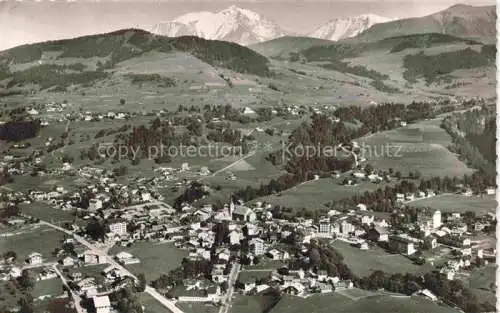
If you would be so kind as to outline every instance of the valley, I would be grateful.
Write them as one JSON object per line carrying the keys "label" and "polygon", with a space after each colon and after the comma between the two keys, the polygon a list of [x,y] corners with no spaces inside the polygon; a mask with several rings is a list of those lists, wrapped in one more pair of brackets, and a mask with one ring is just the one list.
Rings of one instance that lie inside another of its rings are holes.
{"label": "valley", "polygon": [[[400,19],[367,14],[356,17],[331,19],[312,34],[290,34],[265,16],[234,5],[217,12],[189,12],[166,22],[158,22],[151,31],[132,27],[60,40],[27,43],[0,52],[0,243],[0,312],[135,313],[245,312],[278,313],[301,311],[330,312],[334,306],[339,312],[454,312],[481,313],[495,311],[495,281],[490,272],[495,269],[496,185],[495,181],[496,57],[491,7],[457,5],[430,15]],[[473,28],[468,24],[480,20],[482,27]]]}

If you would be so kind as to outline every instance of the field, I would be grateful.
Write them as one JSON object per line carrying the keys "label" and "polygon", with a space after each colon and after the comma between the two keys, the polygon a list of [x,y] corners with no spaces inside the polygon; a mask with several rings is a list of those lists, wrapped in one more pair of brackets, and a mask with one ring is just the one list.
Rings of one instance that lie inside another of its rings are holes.
{"label": "field", "polygon": [[456,212],[463,213],[467,211],[472,211],[479,215],[495,212],[497,205],[494,195],[488,196],[476,196],[468,197],[458,194],[442,194],[434,197],[413,201],[411,205],[429,207],[440,210],[442,212]]}
{"label": "field", "polygon": [[170,313],[170,311],[151,296],[149,294],[142,292],[139,296],[139,301],[143,307],[143,309],[144,313]]}
{"label": "field", "polygon": [[303,207],[308,208],[315,207],[319,208],[324,207],[329,202],[333,200],[338,200],[356,195],[361,195],[367,191],[373,191],[379,188],[383,188],[386,184],[378,184],[367,182],[360,182],[354,186],[350,186],[338,185],[345,178],[322,178],[315,181],[309,181],[295,187],[287,190],[282,193],[259,198],[254,201],[265,201],[273,204],[274,205],[280,205],[286,207],[301,208]]}
{"label": "field", "polygon": [[456,176],[460,177],[466,174],[470,174],[473,170],[469,169],[466,164],[460,161],[455,154],[451,153],[446,147],[451,144],[451,138],[444,130],[439,127],[440,123],[440,119],[432,119],[423,121],[403,127],[366,136],[359,140],[359,144],[364,150],[364,156],[370,164],[379,169],[387,169],[392,168],[396,171],[401,171],[404,176],[410,171],[419,170],[422,177],[439,176]]}
{"label": "field", "polygon": [[36,225],[30,225],[20,229],[13,234],[11,232],[7,237],[5,232],[0,239],[0,246],[2,251],[15,251],[17,255],[16,263],[22,264],[29,254],[33,252],[41,252],[44,262],[56,261],[56,259],[52,254],[55,248],[60,248],[64,239],[64,235],[60,232],[44,226]]}
{"label": "field", "polygon": [[259,271],[251,270],[253,271],[241,271],[238,276],[238,280],[242,282],[246,282],[255,280],[269,277],[272,271],[265,270]]}
{"label": "field", "polygon": [[338,240],[330,244],[344,256],[345,262],[353,272],[355,274],[359,276],[367,276],[376,270],[381,270],[388,273],[423,273],[431,270],[429,265],[425,265],[420,266],[415,264],[410,260],[399,254],[390,254],[378,247],[370,246],[370,250],[362,251],[358,248],[351,246],[347,243]]}
{"label": "field", "polygon": [[73,221],[75,217],[72,211],[66,211],[52,207],[51,205],[39,202],[35,202],[30,204],[21,204],[20,207],[23,213],[31,216],[36,217],[42,220],[49,221],[53,220],[57,222],[66,221]]}
{"label": "field", "polygon": [[[333,307],[335,312],[348,313],[358,313],[363,312],[384,313],[388,312],[395,313],[457,313],[457,311],[445,306],[441,306],[420,297],[393,296],[387,295],[373,295],[370,293],[361,293],[351,294],[351,290],[348,290],[324,295],[314,295],[305,299],[286,295],[268,312],[273,313],[295,313],[306,312],[323,313],[332,312]],[[238,296],[233,304],[232,313],[249,313],[262,312],[261,304],[258,296]]]}
{"label": "field", "polygon": [[466,277],[466,283],[473,293],[475,295],[482,301],[491,303],[496,304],[497,302],[495,294],[495,290],[496,288],[495,284],[496,270],[497,272],[496,266],[493,264],[485,267],[478,268],[473,270],[467,280]]}
{"label": "field", "polygon": [[151,281],[157,278],[162,274],[166,274],[171,270],[181,265],[182,259],[188,255],[187,251],[175,248],[171,243],[155,243],[141,242],[135,244],[129,248],[116,247],[111,249],[110,254],[116,254],[122,251],[130,252],[134,256],[139,258],[141,262],[137,264],[126,265],[126,268],[137,275],[141,273],[145,273],[147,281]]}
{"label": "field", "polygon": [[57,278],[46,280],[41,281],[37,281],[33,290],[32,294],[35,299],[39,297],[42,298],[48,297],[53,298],[64,294],[62,281],[57,276]]}
{"label": "field", "polygon": [[[35,307],[40,309],[44,308],[47,304],[48,299],[52,299],[64,294],[62,283],[59,278],[41,281],[36,281],[33,289],[28,292],[33,296]],[[5,281],[0,284],[0,311],[3,307],[8,308],[12,308],[19,305],[19,300],[24,296],[23,292],[15,287],[14,283],[9,281]]]}

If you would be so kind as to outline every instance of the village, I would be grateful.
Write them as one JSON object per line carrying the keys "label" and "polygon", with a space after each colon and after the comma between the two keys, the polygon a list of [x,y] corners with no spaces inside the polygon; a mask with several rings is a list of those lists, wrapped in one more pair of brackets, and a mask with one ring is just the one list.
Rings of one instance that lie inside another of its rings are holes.
{"label": "village", "polygon": [[[494,213],[465,220],[462,213],[445,213],[420,207],[407,224],[394,227],[389,220],[377,218],[362,203],[345,212],[330,210],[327,215],[314,219],[300,218],[293,222],[273,217],[272,203],[258,203],[250,205],[231,199],[222,209],[214,209],[210,204],[199,207],[186,204],[178,211],[162,201],[155,192],[142,185],[135,189],[115,183],[103,176],[96,185],[87,186],[82,194],[92,194],[82,218],[95,220],[96,229],[83,228],[69,222],[57,226],[22,213],[4,221],[13,228],[26,223],[43,223],[57,228],[62,227],[67,236],[57,253],[58,262],[45,263],[46,256],[34,251],[26,257],[25,264],[19,267],[10,263],[13,259],[6,258],[2,267],[2,280],[16,279],[22,276],[23,272],[35,268],[40,269],[37,280],[55,279],[63,268],[61,280],[67,281],[72,294],[92,300],[93,306],[100,313],[110,312],[111,304],[106,295],[135,282],[128,271],[122,272],[123,267],[142,262],[142,256],[123,252],[112,255],[107,252],[113,246],[129,247],[139,242],[172,242],[177,249],[187,250],[189,262],[206,262],[210,273],[205,277],[199,269],[185,279],[181,290],[173,285],[158,287],[159,291],[173,303],[190,301],[229,305],[232,292],[246,294],[258,293],[272,287],[293,295],[305,297],[314,293],[336,292],[353,287],[353,282],[327,270],[313,267],[306,271],[301,267],[289,268],[288,264],[310,262],[308,253],[313,243],[341,241],[359,249],[359,257],[373,249],[383,249],[389,254],[399,254],[422,266],[438,256],[440,267],[435,269],[450,281],[468,270],[472,264],[482,266],[494,261],[496,251],[491,248],[484,249],[475,237],[495,222]],[[28,194],[12,193],[8,195],[10,203],[46,202],[57,210],[68,210],[80,200],[81,194],[70,194],[61,187],[52,192],[32,192]],[[272,271],[269,277],[257,279],[244,273],[255,264],[279,261],[284,265]],[[435,193],[430,189],[413,194],[397,194],[397,200],[402,204],[415,198],[432,197]],[[99,264],[108,264],[97,277],[83,275],[79,270]],[[123,197],[133,205],[119,209],[113,208],[113,197]],[[89,249],[74,238],[83,238],[99,249]],[[417,292],[436,300],[429,290],[421,290]],[[494,193],[494,189],[488,188],[484,194]],[[69,275],[67,269],[73,269]]]}
{"label": "village", "polygon": [[[61,281],[76,313],[109,313],[124,310],[116,308],[123,297],[133,304],[135,295],[145,293],[170,312],[183,313],[183,304],[200,303],[225,313],[230,311],[236,297],[276,292],[304,299],[317,294],[340,294],[350,298],[349,290],[374,289],[386,295],[395,292],[384,285],[368,285],[373,276],[362,276],[360,268],[367,268],[371,275],[385,275],[385,260],[394,260],[402,274],[431,273],[443,281],[467,280],[474,270],[489,267],[495,263],[494,232],[497,218],[492,210],[475,212],[471,209],[441,209],[418,204],[448,196],[479,201],[494,197],[497,187],[484,184],[483,175],[437,179],[425,177],[417,170],[406,172],[373,166],[364,146],[357,140],[335,144],[335,149],[352,159],[352,167],[309,176],[297,186],[323,182],[332,189],[343,187],[348,201],[333,203],[327,208],[286,208],[273,201],[286,192],[270,191],[271,198],[244,201],[248,194],[256,196],[249,187],[218,201],[206,201],[205,196],[219,190],[208,180],[222,173],[228,185],[240,179],[231,168],[241,160],[259,152],[255,147],[235,162],[218,169],[185,161],[174,164],[154,164],[149,177],[124,166],[106,168],[97,162],[81,164],[65,154],[53,155],[60,147],[51,148],[57,140],[49,138],[40,145],[49,153],[35,153],[29,157],[18,156],[15,149],[26,149],[23,145],[14,146],[0,163],[3,177],[55,180],[49,189],[36,186],[22,190],[2,186],[2,239],[30,230],[55,232],[62,237],[51,251],[30,247],[29,252],[10,245],[0,262],[0,279],[24,286],[46,281]],[[311,113],[315,116],[330,115],[327,122],[337,125],[343,122],[330,107],[301,107],[290,105],[273,109],[271,115],[302,117]],[[69,123],[75,117],[67,114],[67,103],[31,107],[26,113],[37,117],[43,109],[43,118],[58,113],[51,121],[57,124]],[[406,279],[404,293],[458,308],[458,304]],[[126,119],[134,114],[109,114],[100,116],[89,112],[78,112],[77,119],[83,123],[107,119]],[[394,118],[387,121],[388,129],[406,130],[408,124],[404,119]],[[271,137],[271,129],[258,126],[248,131]],[[238,118],[260,115],[250,108],[241,108]],[[170,192],[185,191],[174,199],[165,197]],[[51,156],[59,160],[56,165],[46,166]],[[218,117],[211,117],[207,123],[222,123]],[[101,160],[110,157],[98,150]],[[372,191],[358,192],[358,187],[366,188]],[[280,136],[285,138],[289,133],[281,131]],[[472,104],[464,104],[467,110]]]}

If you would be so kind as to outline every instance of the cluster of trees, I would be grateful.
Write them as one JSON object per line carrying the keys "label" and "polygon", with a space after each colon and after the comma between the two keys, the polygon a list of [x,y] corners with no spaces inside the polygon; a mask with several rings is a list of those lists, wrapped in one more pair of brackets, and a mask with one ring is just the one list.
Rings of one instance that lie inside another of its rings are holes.
{"label": "cluster of trees", "polygon": [[6,167],[0,169],[0,186],[8,183],[12,183],[14,180],[12,176],[8,171],[8,168]]}
{"label": "cluster of trees", "polygon": [[209,193],[205,185],[197,181],[193,181],[190,185],[184,192],[184,193],[177,197],[174,202],[174,206],[177,210],[181,209],[184,203],[192,203],[204,197],[209,195]]}
{"label": "cluster of trees", "polygon": [[495,149],[496,139],[496,121],[495,117],[485,110],[472,110],[462,114],[454,114],[444,119],[441,125],[453,138],[453,144],[448,148],[452,151],[458,154],[469,163],[471,167],[481,170],[494,176],[495,172],[496,153]]}
{"label": "cluster of trees", "polygon": [[141,84],[148,83],[157,83],[159,88],[160,87],[167,88],[176,86],[176,80],[169,77],[166,77],[156,73],[154,74],[129,74],[128,76],[131,80],[132,84],[143,85]]}
{"label": "cluster of trees", "polygon": [[423,77],[428,85],[436,81],[440,75],[451,73],[452,71],[460,69],[471,69],[486,66],[494,60],[496,52],[496,49],[490,45],[484,45],[479,53],[469,47],[463,50],[449,52],[433,55],[427,55],[423,52],[406,56],[403,61],[405,69],[403,77],[410,82],[415,82],[417,78]]}
{"label": "cluster of trees", "polygon": [[343,73],[347,73],[352,74],[358,76],[370,78],[376,81],[383,81],[388,79],[388,75],[380,73],[374,70],[365,67],[360,65],[350,65],[350,63],[337,60],[334,60],[327,64],[323,65],[324,68],[334,70]]}
{"label": "cluster of trees", "polygon": [[[445,34],[432,33],[428,34],[420,34],[403,36],[397,37],[401,40],[392,48],[391,47],[390,53],[395,53],[400,52],[407,49],[416,48],[427,48],[435,44],[446,43],[460,42],[464,42],[469,45],[476,44],[480,44],[477,42],[472,40],[460,38]],[[387,39],[385,40],[388,41],[395,38]]]}
{"label": "cluster of trees", "polygon": [[245,122],[249,122],[251,120],[245,118],[238,109],[234,108],[230,104],[226,105],[204,105],[204,111],[203,115],[205,120],[209,121],[215,118],[223,119],[229,121]]}
{"label": "cluster of trees", "polygon": [[89,235],[92,239],[96,241],[100,240],[104,241],[105,236],[106,232],[106,227],[103,223],[94,220],[88,223],[84,230],[85,234]]}
{"label": "cluster of trees", "polygon": [[[149,126],[141,125],[137,127],[133,127],[132,132],[127,134],[121,133],[115,137],[115,143],[119,146],[123,146],[128,147],[128,151],[138,151],[136,158],[151,157],[165,155],[168,148],[174,146],[186,145],[190,144],[190,133],[177,134],[174,128],[169,121],[162,121],[157,117]],[[131,153],[128,156],[119,156],[131,158],[135,155]],[[118,153],[109,157],[119,158]],[[163,150],[163,153],[159,153]]]}
{"label": "cluster of trees", "polygon": [[113,305],[117,312],[122,313],[143,313],[143,309],[138,297],[133,289],[129,287],[127,287],[120,290],[109,295],[111,301]]}
{"label": "cluster of trees", "polygon": [[496,145],[496,121],[495,116],[491,117],[486,118],[485,123],[484,129],[482,133],[467,133],[466,137],[468,141],[475,145],[480,152],[487,161],[491,163],[496,163],[496,153],[495,149]]}
{"label": "cluster of trees", "polygon": [[67,65],[45,64],[36,66],[20,71],[12,72],[12,79],[10,86],[21,84],[33,84],[38,85],[43,89],[47,89],[53,87],[57,87],[61,90],[63,90],[71,85],[84,84],[90,84],[108,77],[110,74],[102,70],[84,71],[77,72],[72,68]]}
{"label": "cluster of trees", "polygon": [[12,120],[4,124],[0,125],[0,140],[13,141],[18,141],[32,138],[36,137],[41,127],[40,120],[36,119],[35,120],[27,119],[20,119],[16,120]]}
{"label": "cluster of trees", "polygon": [[226,129],[217,129],[210,131],[207,135],[207,139],[210,140],[217,142],[224,142],[229,144],[233,146],[236,146],[240,144],[241,140],[241,131],[234,129],[228,128],[224,128]]}
{"label": "cluster of trees", "polygon": [[269,76],[271,73],[268,67],[268,60],[263,56],[246,47],[233,43],[227,42],[206,40],[198,37],[190,36],[185,36],[168,39],[169,43],[175,48],[182,51],[190,53],[204,62],[216,67],[222,67],[230,69],[240,73],[246,73],[261,76]]}
{"label": "cluster of trees", "polygon": [[8,205],[8,206],[2,209],[0,209],[0,221],[5,221],[13,217],[15,217],[19,215],[21,211],[19,207],[16,205]]}
{"label": "cluster of trees", "polygon": [[353,273],[345,263],[342,254],[328,244],[313,241],[306,255],[308,258],[307,262],[301,258],[293,260],[290,264],[290,269],[301,268],[305,270],[313,269],[313,271],[326,270],[329,276],[337,276],[343,279],[353,279]]}
{"label": "cluster of trees", "polygon": [[[407,122],[411,122],[423,119],[432,118],[435,116],[435,108],[440,106],[442,103],[424,102],[415,102],[415,101],[407,105],[400,103],[385,103],[374,106],[363,107],[357,106],[338,107],[334,113],[337,117],[343,121],[358,121],[363,124],[361,132],[362,132],[361,136],[371,132],[372,133],[391,129],[399,126],[399,120],[403,120]],[[355,137],[360,137],[358,133]]]}
{"label": "cluster of trees", "polygon": [[365,277],[355,280],[354,283],[358,288],[373,290],[377,290],[382,288],[388,291],[410,295],[422,289],[428,289],[445,302],[456,305],[464,310],[468,313],[489,312],[495,311],[495,306],[486,302],[482,302],[465,287],[462,281],[458,280],[454,280],[450,281],[436,272],[428,273],[423,275],[405,274],[404,275],[399,273],[390,275],[382,271],[378,270],[373,272],[370,276]]}
{"label": "cluster of trees", "polygon": [[[305,50],[301,51],[300,53],[308,62],[317,61],[334,61],[341,60],[345,58],[353,58],[359,56],[360,53],[363,52],[366,47],[361,44],[337,43],[328,45],[322,45],[314,46]],[[293,58],[300,58],[300,56],[294,55]]]}
{"label": "cluster of trees", "polygon": [[183,279],[195,278],[201,276],[205,277],[209,277],[212,267],[211,261],[205,260],[192,260],[184,258],[180,266],[170,271],[166,274],[163,274],[158,278],[152,282],[152,286],[157,289],[162,290],[168,290],[176,285],[182,284]]}

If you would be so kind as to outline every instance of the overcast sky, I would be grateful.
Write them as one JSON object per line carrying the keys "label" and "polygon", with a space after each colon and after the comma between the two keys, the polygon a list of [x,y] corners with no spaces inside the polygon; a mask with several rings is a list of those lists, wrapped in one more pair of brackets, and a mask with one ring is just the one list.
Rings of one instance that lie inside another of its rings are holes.
{"label": "overcast sky", "polygon": [[26,0],[20,1],[8,0],[0,3],[0,50],[25,43],[72,37],[95,33],[101,33],[126,28],[134,27],[150,30],[153,25],[159,22],[171,20],[182,14],[195,11],[219,11],[233,4],[257,12],[274,21],[284,29],[296,33],[309,33],[332,18],[352,16],[369,13],[390,17],[397,17],[401,18],[426,15],[439,11],[457,3],[465,3],[473,5],[485,5],[496,4],[491,0],[369,0],[254,0],[239,1],[221,0],[147,0],[124,1],[103,0],[91,3],[91,0],[78,0],[74,2],[41,0]]}

